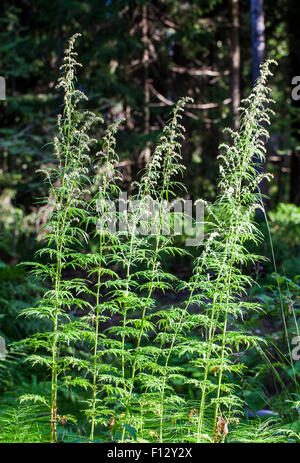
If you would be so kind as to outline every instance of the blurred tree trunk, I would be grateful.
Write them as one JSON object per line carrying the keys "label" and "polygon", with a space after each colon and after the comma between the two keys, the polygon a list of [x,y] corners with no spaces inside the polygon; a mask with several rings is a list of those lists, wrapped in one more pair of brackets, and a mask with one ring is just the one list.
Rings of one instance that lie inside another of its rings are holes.
{"label": "blurred tree trunk", "polygon": [[[251,18],[252,40],[252,71],[253,85],[255,85],[256,81],[260,74],[260,64],[264,61],[265,51],[265,24],[264,19],[263,0],[251,0]],[[260,174],[266,170],[266,162],[262,163],[261,162],[258,157],[254,156],[254,162],[258,164],[257,169],[257,173]],[[264,178],[259,185],[260,190],[263,195],[267,195],[267,183]],[[267,210],[267,202],[265,198],[263,198],[264,204]],[[259,213],[256,215],[260,217]]]}
{"label": "blurred tree trunk", "polygon": [[[288,22],[289,44],[289,54],[290,62],[289,64],[290,82],[294,76],[300,76],[300,50],[299,23],[300,7],[299,0],[289,0]],[[300,153],[299,148],[300,142],[299,113],[299,101],[292,100],[292,107],[298,110],[292,116],[292,134],[296,142],[292,152],[290,166],[290,202],[300,206]]]}
{"label": "blurred tree trunk", "polygon": [[231,105],[231,109],[233,117],[233,125],[235,129],[238,129],[239,123],[239,113],[238,109],[240,105],[240,50],[239,31],[240,27],[239,16],[239,0],[229,0],[229,14],[231,27],[230,30],[229,44],[230,66],[230,83]]}
{"label": "blurred tree trunk", "polygon": [[[59,0],[58,3],[57,8],[58,6],[57,13],[57,71],[59,74],[60,70],[61,65],[62,67],[63,61],[63,30],[62,23],[63,25],[62,9],[61,0]],[[64,103],[64,93],[62,88],[60,87],[58,90],[60,97],[60,103],[58,111],[59,112],[63,113]]]}
{"label": "blurred tree trunk", "polygon": [[57,44],[57,55],[58,57],[57,61],[57,65],[58,69],[61,67],[63,59],[63,44],[62,46],[63,39],[62,20],[62,6],[60,0],[58,3],[58,10],[57,14],[58,22]]}
{"label": "blurred tree trunk", "polygon": [[260,64],[263,62],[265,53],[265,25],[264,21],[263,0],[251,0],[251,15],[252,37],[252,68],[253,82],[254,84],[260,74],[259,69]]}
{"label": "blurred tree trunk", "polygon": [[[147,11],[147,6],[145,3],[142,7],[142,38],[144,49],[142,60],[143,69],[144,77],[144,132],[147,136],[150,131],[150,93],[149,70],[149,39]],[[141,154],[141,157],[146,164],[149,161],[150,157],[150,143],[151,142],[147,141],[144,149]]]}

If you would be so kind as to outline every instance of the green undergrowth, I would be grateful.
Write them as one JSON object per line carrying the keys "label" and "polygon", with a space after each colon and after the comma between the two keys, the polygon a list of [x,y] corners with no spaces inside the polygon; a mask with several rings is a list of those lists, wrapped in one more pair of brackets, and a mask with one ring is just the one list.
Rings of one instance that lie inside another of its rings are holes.
{"label": "green undergrowth", "polygon": [[[128,212],[111,210],[110,204],[119,199],[124,184],[116,147],[118,131],[122,130],[122,119],[106,126],[101,141],[93,135],[105,124],[102,117],[84,109],[85,94],[77,89],[76,69],[79,65],[74,47],[75,34],[66,51],[58,87],[64,95],[63,111],[58,117],[53,162],[42,170],[50,194],[43,201],[43,213],[48,219],[40,232],[42,245],[32,260],[19,267],[0,268],[1,296],[5,305],[6,332],[1,331],[9,346],[6,358],[0,360],[0,382],[4,401],[0,414],[0,442],[195,442],[199,443],[246,442],[295,442],[299,440],[298,412],[299,406],[299,362],[294,360],[292,337],[298,334],[299,280],[279,275],[276,268],[260,286],[263,266],[269,263],[259,252],[266,237],[254,217],[263,206],[259,186],[262,180],[271,178],[259,168],[265,157],[272,102],[267,84],[273,62],[269,60],[261,66],[261,75],[250,95],[242,104],[239,131],[227,130],[224,136],[227,141],[220,146],[219,162],[218,196],[213,204],[198,200],[205,208],[205,223],[195,223],[196,228],[204,226],[204,239],[195,247],[181,246],[174,233],[166,233],[167,224],[173,232],[180,213],[165,211],[166,202],[185,198],[184,171],[181,148],[184,137],[183,112],[189,98],[181,98],[174,107],[145,168],[141,171],[122,205],[132,207]],[[174,269],[187,260],[192,271],[189,277]],[[113,230],[111,225],[116,220],[126,226]],[[156,208],[155,218],[147,213],[154,204]],[[23,275],[24,265],[30,276]],[[274,217],[280,220],[280,209]],[[17,386],[12,384],[18,374]]]}

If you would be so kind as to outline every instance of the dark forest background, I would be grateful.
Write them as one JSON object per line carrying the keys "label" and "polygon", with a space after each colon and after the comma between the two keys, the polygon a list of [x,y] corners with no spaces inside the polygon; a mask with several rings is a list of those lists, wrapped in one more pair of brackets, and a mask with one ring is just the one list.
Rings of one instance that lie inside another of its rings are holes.
{"label": "dark forest background", "polygon": [[[15,264],[27,249],[31,254],[30,241],[37,233],[40,224],[35,217],[39,211],[35,199],[45,195],[44,186],[35,170],[50,161],[57,112],[61,110],[61,94],[55,89],[66,41],[75,31],[83,34],[77,49],[83,66],[79,73],[79,85],[88,94],[90,107],[102,114],[108,123],[123,114],[127,122],[118,137],[118,148],[122,170],[127,182],[131,183],[149,156],[149,151],[170,111],[172,103],[182,96],[193,96],[194,104],[188,104],[185,121],[187,136],[183,150],[186,169],[185,180],[190,197],[204,197],[211,201],[216,195],[217,154],[219,142],[223,139],[222,128],[237,124],[237,109],[240,99],[247,95],[253,82],[253,66],[256,46],[251,33],[251,4],[249,0],[217,0],[99,1],[40,0],[32,1],[4,1],[2,7],[0,42],[0,71],[7,81],[7,100],[1,102],[0,127],[0,183],[2,230],[6,236],[2,240],[3,260]],[[298,21],[300,5],[294,0],[264,0],[263,8],[265,57],[277,59],[278,65],[272,83],[276,115],[273,122],[268,150],[267,170],[275,174],[267,192],[270,197],[269,209],[275,209],[280,202],[300,205],[299,111],[299,104],[291,99],[292,77],[300,74]]]}
{"label": "dark forest background", "polygon": [[[266,206],[277,264],[274,268],[267,226],[263,219],[259,227],[266,237],[257,251],[269,260],[249,271],[260,285],[252,290],[251,296],[261,298],[266,313],[252,315],[247,321],[247,329],[278,343],[280,350],[288,357],[286,337],[282,323],[282,306],[289,324],[294,308],[299,314],[300,290],[299,278],[300,260],[300,100],[292,98],[292,78],[300,75],[300,3],[296,0],[143,0],[2,0],[0,25],[0,75],[6,79],[6,100],[0,101],[0,335],[4,337],[7,345],[39,330],[38,322],[17,318],[21,309],[34,305],[44,291],[43,284],[28,278],[20,262],[33,259],[33,254],[41,245],[41,228],[46,221],[41,202],[49,192],[38,170],[53,163],[53,138],[56,134],[56,119],[63,106],[62,94],[55,88],[68,39],[77,31],[83,35],[77,42],[78,59],[84,66],[78,70],[78,85],[89,97],[87,107],[104,117],[104,123],[94,135],[100,140],[107,125],[122,116],[126,119],[117,136],[117,150],[120,156],[119,165],[125,181],[124,189],[129,189],[149,158],[151,150],[169,116],[173,103],[182,96],[193,97],[194,103],[187,104],[184,116],[186,138],[183,144],[183,160],[186,167],[183,183],[187,186],[187,198],[214,201],[217,194],[218,162],[218,146],[224,139],[223,128],[228,127],[237,128],[239,102],[248,95],[257,75],[259,62],[269,57],[279,62],[271,80],[274,115],[270,131],[265,169],[274,175],[269,185],[261,185],[268,198]],[[264,358],[252,350],[245,359],[252,373],[243,380],[241,392],[251,409],[270,408],[286,416],[286,388],[295,393],[294,369],[277,351],[270,349],[267,366]],[[14,359],[11,367],[5,371],[0,368],[0,400],[9,404],[23,392],[40,392],[44,385],[41,379],[43,372],[18,367],[23,359]],[[192,269],[182,260],[174,270],[184,278]],[[74,391],[65,394],[65,406],[71,409],[78,398]],[[296,430],[300,430],[300,423],[293,410],[292,420]],[[279,277],[274,280],[274,270],[278,271]]]}

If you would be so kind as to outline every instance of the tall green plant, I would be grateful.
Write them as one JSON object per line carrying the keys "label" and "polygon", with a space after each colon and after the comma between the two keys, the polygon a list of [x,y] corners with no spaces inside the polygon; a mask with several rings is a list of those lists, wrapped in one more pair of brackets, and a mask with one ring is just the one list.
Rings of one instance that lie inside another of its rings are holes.
{"label": "tall green plant", "polygon": [[[140,389],[145,387],[145,383],[155,379],[153,368],[155,364],[151,358],[156,352],[155,347],[144,346],[142,342],[148,338],[148,332],[156,329],[151,320],[152,313],[155,306],[153,295],[154,290],[164,290],[171,287],[169,283],[177,279],[173,275],[169,274],[163,269],[162,256],[171,253],[175,254],[179,250],[172,246],[172,237],[165,237],[163,231],[165,223],[165,202],[174,196],[175,176],[184,169],[180,161],[180,141],[183,136],[183,128],[180,124],[181,114],[187,99],[181,99],[174,108],[172,116],[166,127],[140,181],[137,185],[137,194],[130,199],[129,206],[134,204],[127,221],[126,231],[119,234],[118,259],[121,257],[125,272],[124,278],[117,283],[119,289],[113,294],[120,308],[122,317],[122,327],[113,327],[109,330],[111,334],[117,334],[121,340],[121,364],[122,380],[125,388],[123,401],[125,409],[124,422],[121,439],[125,440],[126,430],[126,423],[132,419],[131,411],[133,396],[135,396],[135,408]],[[157,209],[157,215],[152,214],[148,218],[147,213],[154,205]],[[128,339],[134,342],[134,347],[130,349],[127,343]],[[137,264],[141,269],[137,270]]]}
{"label": "tall green plant", "polygon": [[76,60],[77,53],[73,50],[75,41],[79,34],[75,34],[69,41],[69,46],[65,53],[64,63],[61,68],[62,75],[59,80],[58,87],[63,90],[64,96],[63,114],[58,116],[58,135],[54,140],[55,161],[53,165],[42,170],[49,185],[49,198],[47,202],[46,211],[48,218],[46,226],[45,246],[36,253],[38,257],[47,259],[46,264],[42,261],[26,263],[33,266],[32,274],[48,281],[49,288],[37,307],[25,310],[21,313],[27,317],[32,316],[45,319],[50,322],[51,329],[47,332],[36,334],[23,342],[34,350],[41,349],[45,354],[31,354],[27,359],[34,364],[40,364],[49,369],[51,374],[51,389],[49,406],[51,411],[50,426],[50,442],[57,441],[58,403],[59,378],[62,372],[75,362],[72,356],[63,355],[63,348],[81,339],[81,321],[71,319],[70,310],[82,310],[89,306],[88,302],[81,296],[88,291],[86,283],[82,278],[67,279],[67,272],[81,265],[80,254],[76,253],[76,248],[89,238],[86,233],[79,225],[85,216],[85,186],[89,181],[87,175],[90,160],[89,156],[90,146],[96,141],[89,136],[89,131],[92,125],[101,119],[89,112],[80,110],[78,106],[80,101],[86,99],[85,95],[76,88],[75,70],[79,64]]}
{"label": "tall green plant", "polygon": [[242,345],[247,347],[257,344],[261,339],[231,328],[233,319],[244,316],[245,311],[261,310],[259,304],[243,301],[243,296],[253,283],[253,279],[242,270],[249,263],[257,263],[261,256],[249,253],[245,245],[252,240],[256,244],[263,238],[254,221],[255,210],[262,207],[258,187],[263,177],[269,178],[268,174],[258,174],[254,159],[257,155],[263,162],[265,154],[264,140],[269,138],[265,126],[270,123],[269,116],[271,110],[266,107],[271,101],[268,97],[269,89],[265,84],[270,73],[269,67],[272,62],[268,61],[261,67],[261,76],[248,99],[244,101],[239,131],[235,132],[229,131],[233,141],[232,145],[222,144],[221,148],[223,152],[219,157],[221,161],[220,169],[219,196],[213,205],[206,204],[208,219],[206,223],[206,238],[194,263],[194,273],[189,282],[182,285],[191,293],[181,308],[171,309],[168,314],[160,312],[160,322],[164,329],[157,338],[162,340],[161,346],[166,354],[160,354],[162,385],[160,397],[160,441],[163,441],[166,395],[171,394],[174,400],[174,392],[169,385],[173,375],[169,365],[173,357],[179,356],[190,360],[191,367],[199,369],[199,378],[185,378],[184,382],[199,389],[200,399],[195,425],[194,438],[196,442],[225,440],[230,422],[242,403],[234,391],[235,386],[230,378],[235,374],[242,374],[243,364],[237,362],[235,356],[239,354]]}
{"label": "tall green plant", "polygon": [[232,145],[223,144],[220,149],[224,152],[218,157],[221,159],[219,188],[221,192],[213,206],[208,208],[215,237],[209,254],[205,260],[206,283],[205,296],[208,301],[205,308],[210,317],[210,322],[205,334],[205,342],[200,351],[201,355],[192,362],[203,370],[203,374],[196,440],[200,442],[204,427],[205,412],[211,407],[213,414],[213,432],[215,441],[223,440],[226,436],[232,411],[237,409],[240,405],[238,397],[234,393],[234,384],[229,379],[231,374],[243,372],[243,364],[234,361],[233,352],[239,353],[241,344],[247,347],[261,341],[259,338],[231,329],[231,319],[243,316],[246,310],[260,310],[259,304],[243,301],[243,295],[253,283],[252,277],[243,272],[243,266],[259,261],[262,257],[248,252],[246,245],[250,240],[257,244],[263,238],[254,221],[255,211],[261,207],[259,185],[263,177],[270,178],[268,174],[258,172],[254,160],[257,156],[263,163],[265,156],[264,140],[269,136],[265,126],[270,123],[269,115],[272,111],[267,106],[271,101],[268,95],[270,90],[266,85],[267,79],[271,74],[269,67],[272,61],[268,61],[261,66],[261,74],[250,96],[245,100],[238,132],[229,131],[233,141]]}
{"label": "tall green plant", "polygon": [[[256,263],[261,257],[246,250],[248,242],[258,243],[262,237],[254,221],[255,210],[262,204],[258,187],[265,174],[258,174],[254,159],[264,160],[265,153],[264,140],[269,136],[265,126],[269,123],[269,90],[266,85],[271,61],[262,66],[261,75],[249,98],[245,100],[238,132],[229,131],[233,144],[221,144],[219,196],[213,205],[207,204],[206,235],[194,261],[194,271],[189,281],[183,282],[164,268],[165,256],[188,253],[174,245],[174,237],[168,233],[170,214],[166,214],[165,204],[175,197],[181,184],[176,179],[182,173],[181,142],[184,130],[180,122],[187,97],[179,100],[139,181],[135,183],[136,193],[124,201],[126,212],[111,210],[110,205],[121,191],[122,178],[118,170],[118,157],[115,151],[116,133],[121,121],[116,121],[106,130],[96,164],[91,170],[89,150],[96,141],[89,135],[92,125],[102,119],[89,112],[79,110],[78,103],[87,97],[75,87],[76,54],[73,49],[77,33],[69,42],[58,86],[65,92],[63,114],[58,117],[58,134],[54,142],[56,160],[54,165],[43,171],[49,184],[48,219],[45,230],[45,246],[38,252],[39,262],[27,263],[33,266],[32,273],[47,280],[49,287],[37,307],[22,311],[23,316],[45,319],[50,328],[23,341],[33,352],[27,360],[47,367],[50,372],[50,399],[35,396],[30,399],[47,404],[50,411],[50,441],[57,441],[57,424],[61,419],[58,413],[58,391],[63,384],[81,385],[92,393],[87,401],[86,414],[90,423],[89,441],[96,440],[96,426],[103,424],[109,427],[111,438],[122,441],[143,439],[164,441],[172,438],[201,442],[224,441],[242,403],[235,391],[234,374],[242,374],[244,365],[238,360],[242,346],[257,345],[262,339],[235,329],[234,319],[242,317],[245,311],[260,310],[259,304],[244,301],[244,295],[254,281],[244,270],[246,265]],[[189,292],[181,304],[164,310],[157,301],[158,291],[181,289]],[[89,339],[89,350],[84,359],[68,354],[68,347]],[[187,400],[176,385],[192,388],[197,400]],[[88,273],[82,279],[69,274],[79,268]],[[75,368],[81,370],[73,379],[62,374]],[[113,232],[109,226],[114,221],[124,226]],[[84,242],[89,244],[90,252],[83,251]],[[71,314],[81,311],[81,316],[73,318]],[[92,230],[96,243],[87,234]],[[197,369],[197,378],[188,374]],[[178,359],[185,363],[185,367],[178,365]],[[153,216],[153,204],[157,211]]]}
{"label": "tall green plant", "polygon": [[[118,157],[115,151],[116,140],[115,135],[123,119],[119,119],[109,126],[104,135],[102,145],[102,150],[97,153],[97,163],[95,167],[96,173],[92,182],[95,192],[92,197],[86,223],[93,226],[98,244],[94,253],[87,254],[84,258],[89,270],[89,276],[95,275],[96,281],[92,292],[95,302],[87,317],[86,331],[90,333],[92,341],[92,348],[93,354],[91,363],[85,366],[91,377],[92,398],[88,402],[87,414],[91,422],[90,440],[94,441],[95,428],[102,411],[101,401],[98,397],[100,393],[104,391],[109,394],[110,384],[115,382],[111,373],[115,372],[115,368],[102,362],[106,352],[106,342],[112,347],[111,342],[104,333],[100,332],[100,325],[114,315],[114,302],[106,301],[103,297],[103,291],[108,291],[112,283],[117,284],[119,278],[117,273],[110,268],[110,264],[114,261],[115,247],[118,243],[116,236],[111,230],[109,225],[117,220],[117,216],[110,209],[110,201],[116,200],[119,189],[116,182],[123,180],[117,169]],[[91,322],[94,330],[89,327]]]}

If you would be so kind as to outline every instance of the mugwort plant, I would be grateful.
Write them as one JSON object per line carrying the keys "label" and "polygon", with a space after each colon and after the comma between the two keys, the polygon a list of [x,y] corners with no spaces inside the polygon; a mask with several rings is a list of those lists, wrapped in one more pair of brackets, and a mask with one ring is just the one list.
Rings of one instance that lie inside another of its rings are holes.
{"label": "mugwort plant", "polygon": [[[57,442],[59,427],[74,418],[61,414],[60,390],[70,387],[82,387],[85,392],[81,407],[86,420],[84,440],[92,442],[102,439],[124,442],[225,442],[237,428],[242,401],[237,392],[235,377],[243,374],[244,366],[240,360],[242,350],[262,344],[262,339],[242,330],[240,320],[248,312],[261,310],[259,303],[249,301],[244,297],[253,280],[246,270],[248,265],[253,265],[263,258],[248,251],[248,242],[258,243],[263,238],[255,222],[255,211],[263,206],[259,186],[263,177],[269,179],[271,175],[258,171],[258,164],[264,161],[271,111],[267,81],[270,75],[271,59],[261,66],[261,74],[249,97],[242,104],[239,131],[226,130],[232,141],[220,145],[219,166],[219,196],[213,204],[198,200],[194,205],[178,197],[178,191],[184,192],[184,186],[179,180],[184,171],[181,149],[184,132],[182,121],[184,106],[191,98],[182,98],[177,102],[148,163],[135,183],[130,195],[122,190],[123,182],[116,150],[116,136],[124,121],[116,120],[107,128],[101,141],[91,136],[95,124],[103,123],[102,118],[80,108],[86,96],[76,88],[76,69],[79,65],[74,47],[77,34],[70,39],[58,85],[64,94],[63,112],[58,116],[56,137],[54,141],[55,163],[42,171],[49,186],[49,195],[45,202],[48,218],[44,231],[44,247],[40,249],[34,262],[27,262],[33,274],[47,282],[47,291],[36,306],[22,311],[22,316],[45,319],[48,329],[21,341],[29,352],[27,361],[40,365],[49,371],[50,387],[49,396],[27,395],[23,400],[43,403],[48,408],[50,427],[50,442]],[[167,262],[175,256],[188,258],[194,249],[192,277],[185,280],[170,271]],[[162,305],[158,295],[178,292],[178,303]],[[176,237],[184,231],[188,238],[184,246],[178,245]],[[269,423],[264,426],[265,442],[272,434],[272,427]],[[193,209],[196,209],[196,219],[192,221]],[[182,390],[190,390],[189,398]]]}

